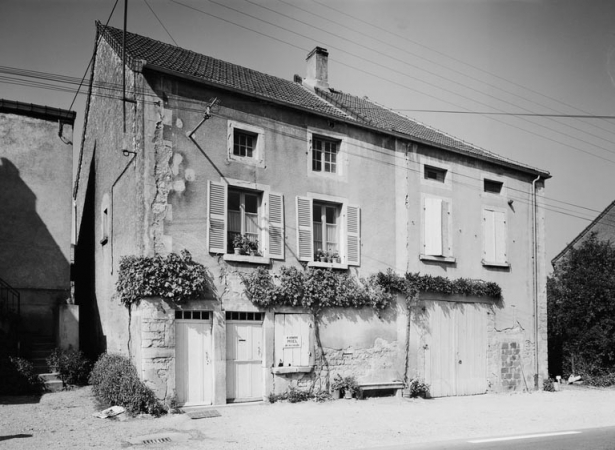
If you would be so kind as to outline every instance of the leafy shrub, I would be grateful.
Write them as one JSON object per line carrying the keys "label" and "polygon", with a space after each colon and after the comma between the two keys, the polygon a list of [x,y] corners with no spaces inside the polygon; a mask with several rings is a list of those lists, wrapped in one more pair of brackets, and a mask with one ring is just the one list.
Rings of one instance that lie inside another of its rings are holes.
{"label": "leafy shrub", "polygon": [[271,403],[276,403],[277,401],[281,401],[286,400],[290,403],[294,403],[312,400],[319,402],[322,402],[330,398],[330,396],[327,392],[323,391],[311,392],[313,391],[305,391],[291,385],[286,392],[279,394],[270,393],[268,396],[268,401]]}
{"label": "leafy shrub", "polygon": [[164,258],[160,255],[149,257],[125,256],[121,258],[116,289],[120,296],[121,302],[127,306],[137,302],[144,297],[162,297],[176,302],[180,302],[190,299],[202,298],[207,292],[212,290],[211,278],[204,266],[193,261],[191,254],[186,250],[182,250],[180,255],[172,252]]}
{"label": "leafy shrub", "polygon": [[91,361],[86,358],[81,351],[71,350],[54,349],[46,361],[51,372],[58,371],[64,386],[69,385],[87,385],[92,366]]}
{"label": "leafy shrub", "polygon": [[35,373],[32,363],[22,358],[16,357],[10,357],[8,358],[0,358],[0,395],[26,395],[30,394],[34,395],[41,394],[45,389],[44,381]]}
{"label": "leafy shrub", "polygon": [[554,384],[554,380],[549,378],[543,380],[543,391],[548,392],[554,392],[555,390]]}
{"label": "leafy shrub", "polygon": [[430,385],[421,380],[417,379],[413,379],[409,384],[408,389],[409,387],[409,394],[410,398],[419,398],[417,397],[425,398],[429,398],[430,394],[429,393]]}
{"label": "leafy shrub", "polygon": [[104,353],[95,364],[90,376],[90,381],[93,393],[98,400],[105,404],[123,406],[130,412],[134,414],[143,412],[158,416],[166,412],[154,393],[139,378],[135,367],[128,358],[120,355]]}
{"label": "leafy shrub", "polygon": [[342,377],[340,374],[336,374],[336,375],[331,385],[331,390],[339,390],[345,392],[343,393],[349,392],[352,396],[357,392],[359,387],[355,377],[351,376]]}

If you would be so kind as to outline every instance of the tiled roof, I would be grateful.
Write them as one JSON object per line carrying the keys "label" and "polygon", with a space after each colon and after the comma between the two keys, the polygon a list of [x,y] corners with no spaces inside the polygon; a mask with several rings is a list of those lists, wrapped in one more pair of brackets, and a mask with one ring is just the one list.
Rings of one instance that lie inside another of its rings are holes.
{"label": "tiled roof", "polygon": [[[334,90],[308,89],[299,83],[269,75],[247,68],[203,55],[168,44],[135,34],[126,32],[127,63],[135,70],[139,66],[138,61],[143,61],[146,67],[172,72],[255,96],[296,107],[316,113],[400,135],[431,145],[501,163],[526,171],[548,177],[547,172],[524,165],[462,141],[367,100]],[[97,21],[98,31],[120,56],[122,53],[122,30],[111,27],[105,27]]]}
{"label": "tiled roof", "polygon": [[[230,63],[203,55],[168,44],[135,34],[126,32],[126,52],[132,64],[137,60],[143,60],[148,65],[205,81],[269,99],[347,120],[351,118],[307,89],[292,81],[283,79]],[[122,53],[122,30],[96,23],[100,32],[120,56]]]}

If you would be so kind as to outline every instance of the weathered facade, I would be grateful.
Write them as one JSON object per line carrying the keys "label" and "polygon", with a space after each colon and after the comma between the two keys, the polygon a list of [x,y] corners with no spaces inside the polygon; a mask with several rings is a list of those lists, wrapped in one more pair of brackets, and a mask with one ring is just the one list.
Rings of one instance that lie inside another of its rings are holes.
{"label": "weathered facade", "polygon": [[[20,299],[21,332],[25,335],[42,335],[50,338],[63,331],[58,328],[58,315],[64,315],[61,307],[70,303],[70,267],[72,208],[71,196],[72,186],[72,142],[75,113],[60,109],[0,99],[0,202],[2,206],[0,217],[0,278],[19,293]],[[6,310],[7,292],[3,290],[0,300],[0,317]]]}
{"label": "weathered facade", "polygon": [[[130,354],[142,375],[163,399],[176,395],[185,404],[212,404],[260,399],[273,392],[284,392],[290,385],[323,387],[335,374],[354,375],[361,381],[401,381],[418,376],[432,385],[433,395],[460,395],[531,387],[546,374],[546,321],[543,189],[548,173],[494,155],[419,124],[371,102],[328,88],[326,50],[318,48],[307,57],[307,77],[290,82],[129,33],[127,38],[126,101],[124,114],[121,98],[108,98],[106,87],[122,85],[121,30],[99,26],[100,41],[97,45],[76,192],[79,238],[77,263],[85,281],[78,298],[92,349]],[[312,267],[346,271],[362,277],[391,268],[398,273],[412,272],[495,281],[503,288],[502,300],[425,295],[409,310],[402,299],[379,315],[371,310],[329,309],[318,323],[321,347],[316,344],[314,317],[295,308],[259,309],[247,299],[240,275],[264,266],[277,273],[281,266]],[[145,299],[130,317],[113,292],[120,256],[165,254],[185,249],[210,270],[215,287],[212,297],[179,306],[159,299]],[[235,255],[230,241],[237,232],[259,241],[259,256]],[[317,248],[338,251],[341,260],[333,263],[316,260]]]}

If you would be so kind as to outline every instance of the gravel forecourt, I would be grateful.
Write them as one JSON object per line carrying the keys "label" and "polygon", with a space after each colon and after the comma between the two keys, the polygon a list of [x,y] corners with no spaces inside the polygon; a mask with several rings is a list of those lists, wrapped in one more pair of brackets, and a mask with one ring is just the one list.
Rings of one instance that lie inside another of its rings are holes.
{"label": "gravel forecourt", "polygon": [[[610,426],[615,426],[615,389],[600,389],[577,386],[566,386],[559,392],[542,392],[442,398],[426,400],[389,397],[369,398],[365,400],[340,400],[318,403],[312,401],[292,404],[284,402],[234,405],[213,407],[221,416],[193,420],[184,414],[174,414],[156,418],[144,416],[116,419],[100,419],[92,416],[98,409],[88,387],[34,397],[0,397],[0,449],[84,449],[91,448],[114,449],[124,448],[147,449],[352,449],[468,438],[511,435]],[[143,444],[134,439],[165,437],[171,438],[171,442]]]}

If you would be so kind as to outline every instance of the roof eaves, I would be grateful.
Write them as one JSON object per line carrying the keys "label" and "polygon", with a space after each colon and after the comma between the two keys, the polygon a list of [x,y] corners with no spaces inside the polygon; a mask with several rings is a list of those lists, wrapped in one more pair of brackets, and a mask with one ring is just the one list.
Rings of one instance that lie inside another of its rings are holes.
{"label": "roof eaves", "polygon": [[572,248],[583,238],[588,234],[595,225],[615,207],[615,201],[614,201],[606,207],[583,231],[576,236],[574,240],[569,243],[562,251],[551,260],[551,263],[553,266]]}

